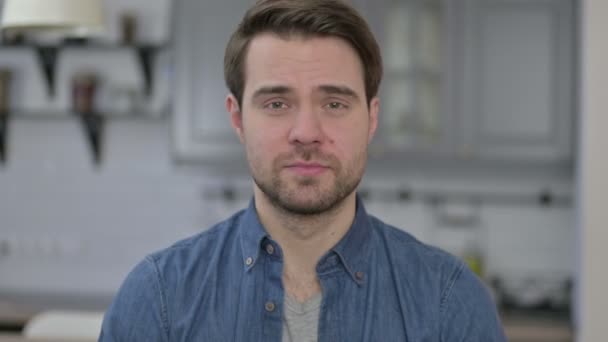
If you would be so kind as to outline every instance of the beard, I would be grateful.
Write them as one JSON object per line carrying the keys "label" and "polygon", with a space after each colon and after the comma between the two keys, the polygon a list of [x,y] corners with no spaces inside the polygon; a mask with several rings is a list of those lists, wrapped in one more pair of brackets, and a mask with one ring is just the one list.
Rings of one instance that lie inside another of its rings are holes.
{"label": "beard", "polygon": [[[250,158],[249,163],[253,179],[257,186],[266,196],[272,205],[288,213],[303,216],[319,215],[331,211],[336,208],[351,194],[355,191],[363,176],[367,155],[365,147],[344,165],[333,155],[320,152],[317,147],[297,146],[294,152],[282,154],[276,157],[271,166],[270,170],[261,163],[260,159]],[[329,169],[323,174],[318,176],[285,177],[282,173],[284,166],[295,160],[314,161],[328,165]],[[333,173],[333,176],[325,174],[329,172]]]}

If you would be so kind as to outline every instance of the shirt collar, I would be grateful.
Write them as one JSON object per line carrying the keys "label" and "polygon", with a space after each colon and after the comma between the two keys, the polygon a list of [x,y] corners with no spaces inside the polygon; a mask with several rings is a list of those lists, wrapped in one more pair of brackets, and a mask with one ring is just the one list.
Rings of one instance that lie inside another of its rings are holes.
{"label": "shirt collar", "polygon": [[244,212],[239,224],[238,228],[241,238],[241,246],[243,254],[243,265],[247,270],[253,267],[258,259],[261,248],[262,241],[268,237],[267,233],[260,221],[255,206],[255,202],[253,198],[249,204],[248,208]]}
{"label": "shirt collar", "polygon": [[[323,256],[318,264],[317,269],[320,274],[330,272],[334,267],[336,263],[336,255],[346,270],[355,282],[360,285],[364,283],[369,259],[370,247],[371,224],[361,199],[357,194],[356,203],[356,212],[353,222],[346,235],[324,256]],[[243,264],[246,270],[251,269],[256,263],[260,255],[261,246],[264,240],[270,238],[260,221],[255,206],[255,202],[252,198],[248,207],[244,212],[239,224],[238,229],[241,235],[241,246],[243,254]]]}
{"label": "shirt collar", "polygon": [[365,277],[367,274],[370,257],[369,256],[371,249],[371,225],[369,217],[365,209],[360,196],[357,194],[356,203],[356,213],[352,225],[347,233],[319,262],[317,268],[319,273],[329,272],[332,267],[331,259],[333,255],[337,255],[347,272],[357,284],[362,285],[365,281]]}

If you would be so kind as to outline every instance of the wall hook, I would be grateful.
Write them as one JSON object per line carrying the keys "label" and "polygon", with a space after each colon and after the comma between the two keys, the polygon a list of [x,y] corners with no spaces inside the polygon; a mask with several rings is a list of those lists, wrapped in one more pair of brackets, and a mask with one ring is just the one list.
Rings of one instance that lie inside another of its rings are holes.
{"label": "wall hook", "polygon": [[152,68],[153,60],[159,48],[157,46],[147,45],[141,45],[136,47],[137,52],[145,82],[145,92],[146,96],[151,96],[154,85],[154,76]]}
{"label": "wall hook", "polygon": [[7,159],[7,148],[8,134],[9,114],[5,112],[4,113],[0,112],[0,163],[4,164]]}
{"label": "wall hook", "polygon": [[58,52],[59,48],[55,46],[37,46],[36,49],[39,63],[44,75],[45,79],[47,83],[47,93],[49,97],[53,97],[55,94],[55,69],[57,57]]}
{"label": "wall hook", "polygon": [[101,165],[103,150],[103,136],[105,124],[105,119],[102,115],[92,112],[88,113],[79,113],[77,114],[80,118],[86,138],[93,157],[93,162],[97,165]]}

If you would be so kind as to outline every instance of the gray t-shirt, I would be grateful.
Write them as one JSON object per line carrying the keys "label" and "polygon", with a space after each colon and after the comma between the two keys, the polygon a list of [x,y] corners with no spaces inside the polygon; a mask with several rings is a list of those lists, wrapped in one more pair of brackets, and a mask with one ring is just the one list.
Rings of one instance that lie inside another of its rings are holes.
{"label": "gray t-shirt", "polygon": [[318,325],[322,295],[323,294],[319,293],[302,304],[287,295],[285,296],[284,307],[283,327],[282,342],[316,342],[318,339]]}

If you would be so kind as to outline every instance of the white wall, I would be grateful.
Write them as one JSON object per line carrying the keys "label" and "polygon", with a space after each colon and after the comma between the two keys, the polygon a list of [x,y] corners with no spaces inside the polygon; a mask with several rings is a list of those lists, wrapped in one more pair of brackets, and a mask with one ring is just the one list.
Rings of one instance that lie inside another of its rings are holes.
{"label": "white wall", "polygon": [[90,151],[78,120],[69,117],[62,119],[30,119],[16,118],[11,121],[9,145],[9,160],[0,170],[0,243],[4,246],[0,258],[0,294],[9,292],[108,294],[115,290],[128,270],[145,255],[178,239],[196,233],[214,217],[205,211],[201,194],[202,174],[179,172],[172,165],[169,120],[123,119],[110,120],[106,126],[103,160],[99,167],[92,164]]}
{"label": "white wall", "polygon": [[608,31],[608,3],[604,0],[583,0],[582,5],[582,104],[581,148],[578,179],[580,200],[579,214],[580,232],[580,298],[578,324],[578,341],[585,342],[605,341],[608,331],[606,327],[606,309],[608,305],[608,275],[606,263],[608,259],[608,212],[606,204],[606,197],[608,193],[608,135],[606,134],[608,126],[608,41],[605,36]]}

